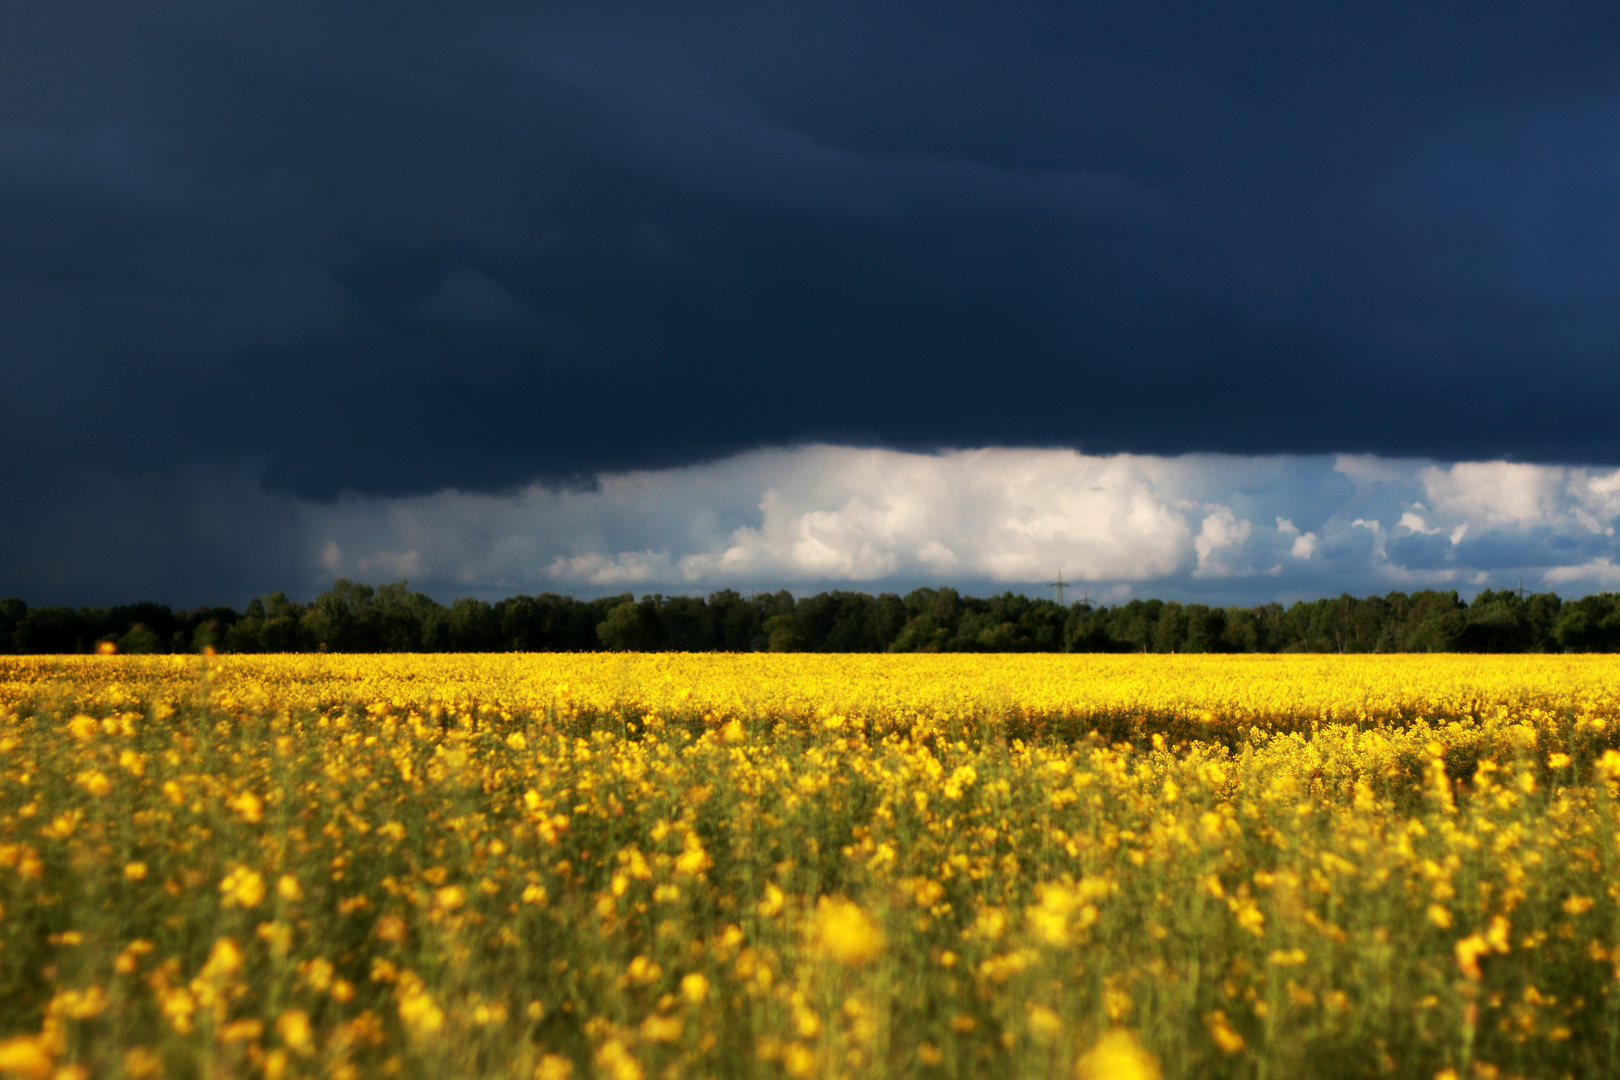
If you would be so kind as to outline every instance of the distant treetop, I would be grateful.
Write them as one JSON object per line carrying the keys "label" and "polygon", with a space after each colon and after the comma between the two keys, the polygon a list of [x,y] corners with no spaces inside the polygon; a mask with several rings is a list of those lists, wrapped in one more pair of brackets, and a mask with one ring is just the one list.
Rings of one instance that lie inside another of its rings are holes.
{"label": "distant treetop", "polygon": [[241,613],[227,606],[178,611],[153,602],[104,608],[28,607],[21,599],[0,599],[0,652],[27,654],[117,652],[439,652],[549,651],[1066,652],[1604,652],[1620,650],[1620,594],[1602,593],[1567,602],[1552,593],[1483,592],[1466,603],[1453,591],[1428,591],[1227,608],[1149,599],[1108,606],[1053,601],[1010,592],[990,597],[963,596],[952,588],[919,588],[905,595],[834,591],[800,599],[785,591],[747,595],[724,589],[705,598],[626,594],[583,601],[550,593],[515,596],[493,604],[466,597],[445,606],[399,582],[375,587],[342,579],[307,605],[275,592],[250,601]]}

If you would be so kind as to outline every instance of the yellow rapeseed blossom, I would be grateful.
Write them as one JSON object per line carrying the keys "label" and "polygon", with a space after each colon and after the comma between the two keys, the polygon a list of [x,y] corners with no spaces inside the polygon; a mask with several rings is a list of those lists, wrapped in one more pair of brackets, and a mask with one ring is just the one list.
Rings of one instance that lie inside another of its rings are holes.
{"label": "yellow rapeseed blossom", "polygon": [[640,1028],[640,1037],[645,1041],[654,1043],[675,1041],[680,1038],[683,1026],[679,1017],[652,1015],[646,1018]]}
{"label": "yellow rapeseed blossom", "polygon": [[553,1053],[547,1053],[542,1056],[533,1073],[533,1080],[572,1080],[574,1069],[572,1061]]}
{"label": "yellow rapeseed blossom", "polygon": [[257,823],[262,820],[263,810],[263,800],[250,791],[244,791],[226,801],[227,805],[244,821],[248,823]]}
{"label": "yellow rapeseed blossom", "polygon": [[1057,1014],[1047,1006],[1032,1003],[1028,1010],[1028,1025],[1030,1033],[1038,1040],[1049,1043],[1054,1040],[1063,1032],[1063,1023]]}
{"label": "yellow rapeseed blossom", "polygon": [[92,795],[98,797],[104,796],[111,791],[112,785],[106,775],[98,770],[86,770],[78,773],[74,781]]}
{"label": "yellow rapeseed blossom", "polygon": [[51,1056],[37,1039],[29,1037],[15,1037],[0,1041],[0,1072],[29,1080],[39,1080],[52,1074],[53,1064]]}
{"label": "yellow rapeseed blossom", "polygon": [[301,1010],[291,1009],[282,1013],[276,1023],[276,1030],[283,1044],[292,1051],[302,1053],[310,1049],[312,1042],[312,1029],[308,1015]]}
{"label": "yellow rapeseed blossom", "polygon": [[1151,1077],[1159,1067],[1122,1025],[1152,1021],[1153,1049],[1186,1066],[1299,1075],[1301,1046],[1328,1046],[1344,1072],[1374,1074],[1467,1053],[1469,1080],[1516,1075],[1606,1075],[1607,998],[1591,989],[1620,966],[1609,841],[1620,829],[1620,657],[519,655],[325,656],[0,657],[0,968],[22,973],[4,1046],[28,1070],[152,1079],[205,1062],[222,1075],[410,1076],[426,1068],[475,1080],[515,1068],[557,1080],[592,1060],[595,1076],[861,1076],[891,1070]]}
{"label": "yellow rapeseed blossom", "polygon": [[445,1018],[443,1012],[419,980],[414,977],[408,980],[401,978],[398,1006],[398,1014],[401,1020],[412,1033],[420,1037],[431,1037],[437,1035],[444,1026]]}
{"label": "yellow rapeseed blossom", "polygon": [[1204,1018],[1212,1040],[1223,1054],[1235,1054],[1245,1049],[1245,1040],[1230,1025],[1225,1010],[1215,1010]]}
{"label": "yellow rapeseed blossom", "polygon": [[710,987],[709,981],[703,974],[693,972],[683,977],[680,984],[680,991],[686,1000],[694,1004],[700,1004],[707,998]]}
{"label": "yellow rapeseed blossom", "polygon": [[822,897],[818,903],[815,914],[813,929],[815,946],[821,953],[839,964],[854,965],[866,963],[879,955],[883,948],[883,939],[879,929],[859,906],[840,898]]}
{"label": "yellow rapeseed blossom", "polygon": [[643,1080],[644,1071],[641,1065],[618,1038],[608,1039],[596,1052],[596,1061],[599,1071],[610,1080]]}
{"label": "yellow rapeseed blossom", "polygon": [[1131,1032],[1121,1027],[1108,1032],[1087,1052],[1079,1059],[1076,1070],[1077,1080],[1160,1080],[1161,1073],[1157,1059],[1143,1048]]}
{"label": "yellow rapeseed blossom", "polygon": [[216,939],[198,978],[206,980],[219,980],[236,972],[242,967],[243,961],[242,955],[234,940],[227,937]]}
{"label": "yellow rapeseed blossom", "polygon": [[681,853],[676,857],[674,865],[677,872],[688,875],[695,875],[701,873],[713,864],[697,835],[688,834]]}
{"label": "yellow rapeseed blossom", "polygon": [[760,915],[768,918],[776,916],[782,911],[785,901],[785,894],[775,884],[767,883],[763,891],[763,898],[758,902],[757,909]]}
{"label": "yellow rapeseed blossom", "polygon": [[161,1058],[147,1047],[137,1045],[129,1049],[123,1056],[122,1063],[125,1075],[131,1080],[157,1080],[163,1074],[163,1066]]}
{"label": "yellow rapeseed blossom", "polygon": [[264,899],[266,892],[264,881],[260,874],[245,867],[239,866],[234,869],[221,881],[219,889],[223,896],[226,905],[247,908],[254,908]]}

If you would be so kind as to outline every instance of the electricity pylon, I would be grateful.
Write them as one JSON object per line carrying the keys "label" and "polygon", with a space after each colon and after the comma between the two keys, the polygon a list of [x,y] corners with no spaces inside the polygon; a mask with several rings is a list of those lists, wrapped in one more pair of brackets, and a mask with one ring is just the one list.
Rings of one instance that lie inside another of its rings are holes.
{"label": "electricity pylon", "polygon": [[1060,570],[1057,580],[1046,586],[1057,590],[1058,602],[1060,607],[1064,606],[1064,590],[1072,586],[1064,581]]}
{"label": "electricity pylon", "polygon": [[[1060,571],[1056,581],[1049,583],[1046,587],[1057,589],[1058,601],[1060,607],[1064,607],[1064,590],[1072,587],[1072,583],[1065,582]],[[1083,595],[1082,603],[1089,604],[1089,591],[1087,590]]]}

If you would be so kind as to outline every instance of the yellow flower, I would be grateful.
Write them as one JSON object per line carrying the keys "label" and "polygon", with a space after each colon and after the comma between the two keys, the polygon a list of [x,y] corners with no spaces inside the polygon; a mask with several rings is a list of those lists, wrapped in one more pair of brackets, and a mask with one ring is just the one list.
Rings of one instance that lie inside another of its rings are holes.
{"label": "yellow flower", "polygon": [[142,880],[147,876],[148,868],[146,863],[139,861],[133,861],[126,864],[124,868],[124,875],[127,880],[134,881],[138,881]]}
{"label": "yellow flower", "polygon": [[1071,943],[1071,915],[1078,914],[1077,923],[1080,928],[1085,928],[1096,921],[1099,913],[1095,905],[1085,903],[1082,892],[1061,884],[1049,883],[1035,886],[1040,903],[1028,909],[1029,923],[1037,938],[1047,945],[1062,947]]}
{"label": "yellow flower", "polygon": [[641,1025],[640,1032],[641,1038],[649,1042],[672,1042],[680,1038],[682,1030],[682,1024],[679,1018],[653,1015],[646,1018]]}
{"label": "yellow flower", "polygon": [[662,970],[661,966],[644,955],[636,955],[628,965],[626,971],[629,980],[636,984],[647,985],[657,982],[662,978]]}
{"label": "yellow flower", "polygon": [[302,890],[296,877],[290,874],[282,874],[277,880],[277,895],[285,902],[295,902],[301,900],[303,896]]}
{"label": "yellow flower", "polygon": [[696,1004],[703,1002],[708,995],[710,987],[708,979],[700,973],[693,972],[683,977],[680,984],[680,990],[683,997],[689,1002]]}
{"label": "yellow flower", "polygon": [[242,956],[234,940],[227,937],[216,939],[199,977],[205,980],[217,981],[230,975],[242,967]]}
{"label": "yellow flower", "polygon": [[763,917],[773,917],[782,911],[785,901],[785,897],[781,889],[774,884],[767,883],[764,889],[764,897],[757,906],[758,913]]}
{"label": "yellow flower", "polygon": [[1482,979],[1482,972],[1478,965],[1479,958],[1491,952],[1491,947],[1482,934],[1475,933],[1456,942],[1454,948],[1455,957],[1459,970],[1469,979],[1476,981]]}
{"label": "yellow flower", "polygon": [[418,983],[414,983],[404,990],[399,1000],[398,1014],[407,1027],[418,1036],[429,1037],[437,1034],[443,1026],[445,1016],[430,996]]}
{"label": "yellow flower", "polygon": [[234,869],[221,881],[220,888],[226,907],[240,907],[250,909],[258,905],[264,898],[266,890],[262,876],[258,872],[239,866]]}
{"label": "yellow flower", "polygon": [[533,1073],[533,1080],[572,1080],[574,1072],[573,1062],[554,1053],[547,1053],[542,1056]]}
{"label": "yellow flower", "polygon": [[813,943],[821,954],[840,964],[851,966],[863,964],[879,955],[883,949],[883,940],[880,930],[858,906],[848,900],[823,897],[818,903],[813,924]]}
{"label": "yellow flower", "polygon": [[1031,1004],[1028,1009],[1028,1024],[1030,1032],[1040,1042],[1049,1042],[1055,1039],[1063,1032],[1063,1022],[1053,1010],[1043,1005]]}
{"label": "yellow flower", "polygon": [[596,1056],[597,1065],[610,1080],[643,1080],[644,1073],[641,1065],[630,1053],[619,1039],[608,1039],[598,1050]]}
{"label": "yellow flower", "polygon": [[[1132,1033],[1122,1028],[1116,1028],[1103,1036],[1077,1063],[1076,1074],[1079,1080],[1160,1080],[1160,1067],[1156,1058],[1143,1048]],[[1233,1053],[1222,1044],[1223,1051]],[[1240,1038],[1237,1047],[1242,1048]]]}
{"label": "yellow flower", "polygon": [[312,1046],[312,1028],[307,1014],[301,1010],[293,1009],[283,1012],[276,1022],[277,1031],[284,1045],[293,1051],[302,1053]]}
{"label": "yellow flower", "polygon": [[325,991],[330,985],[335,973],[335,969],[331,962],[321,957],[316,957],[299,965],[300,971],[305,983],[312,989],[318,992]]}
{"label": "yellow flower", "polygon": [[39,1040],[32,1037],[22,1036],[0,1041],[0,1073],[33,1080],[42,1080],[52,1073],[52,1061],[50,1056],[40,1044]]}
{"label": "yellow flower", "polygon": [[1245,1043],[1241,1035],[1232,1029],[1223,1010],[1216,1010],[1205,1017],[1205,1021],[1213,1040],[1222,1052],[1229,1055],[1237,1053],[1244,1049]]}
{"label": "yellow flower", "polygon": [[228,806],[244,821],[250,823],[257,823],[262,820],[263,802],[255,793],[246,791],[226,801]]}
{"label": "yellow flower", "polygon": [[157,1080],[163,1074],[162,1060],[150,1050],[142,1046],[136,1046],[126,1052],[123,1059],[124,1073],[131,1080]]}
{"label": "yellow flower", "polygon": [[86,770],[78,773],[75,778],[75,782],[95,797],[102,797],[109,793],[112,786],[110,780],[101,772],[97,770]]}
{"label": "yellow flower", "polygon": [[695,833],[688,833],[685,840],[682,853],[676,857],[674,865],[677,873],[695,876],[712,866],[712,862]]}
{"label": "yellow flower", "polygon": [[797,1080],[806,1080],[815,1075],[817,1062],[813,1051],[799,1043],[794,1043],[787,1048],[783,1055],[783,1065],[789,1075]]}
{"label": "yellow flower", "polygon": [[218,1030],[217,1037],[221,1042],[228,1044],[258,1039],[263,1034],[263,1023],[254,1019],[243,1019],[228,1023]]}

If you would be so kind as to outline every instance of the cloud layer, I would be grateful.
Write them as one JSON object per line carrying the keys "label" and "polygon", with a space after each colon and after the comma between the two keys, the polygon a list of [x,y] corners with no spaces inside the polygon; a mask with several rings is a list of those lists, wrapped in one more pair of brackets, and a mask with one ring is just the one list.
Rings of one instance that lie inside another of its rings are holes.
{"label": "cloud layer", "polygon": [[607,474],[589,491],[534,487],[504,496],[455,493],[303,505],[300,518],[306,562],[327,574],[372,579],[406,577],[437,588],[478,592],[706,590],[716,588],[884,588],[949,583],[972,589],[1039,590],[1060,573],[1098,596],[1202,596],[1230,602],[1392,589],[1518,587],[1580,593],[1620,584],[1615,524],[1620,518],[1620,471],[1496,462],[1444,464],[1368,457],[1090,456],[1063,450],[985,449],[929,454],[820,445],[751,453],[696,467]]}
{"label": "cloud layer", "polygon": [[[1611,404],[1619,393],[1620,73],[1609,48],[1620,16],[1604,5],[1234,4],[1086,5],[1040,0],[986,6],[791,0],[764,5],[561,0],[547,4],[145,0],[15,0],[0,7],[0,461],[0,505],[27,523],[52,506],[17,476],[73,488],[87,469],[122,483],[186,486],[198,465],[251,472],[301,497],[475,491],[716,459],[759,446],[823,441],[908,448],[1038,445],[1145,454],[1357,451],[1454,459],[1620,462]],[[1223,524],[1186,516],[1213,575],[1237,540]]]}
{"label": "cloud layer", "polygon": [[[98,603],[117,598],[226,599],[278,583],[307,594],[329,574],[408,575],[439,590],[964,581],[995,588],[1067,573],[1101,589],[1251,595],[1542,577],[1573,590],[1615,580],[1608,471],[1555,463],[1619,464],[1620,86],[1616,6],[1163,1],[1112,6],[1029,0],[977,6],[847,0],[653,4],[638,0],[407,2],[10,0],[0,18],[0,592]],[[1092,456],[1009,450],[910,455],[959,447],[1079,447]]]}

